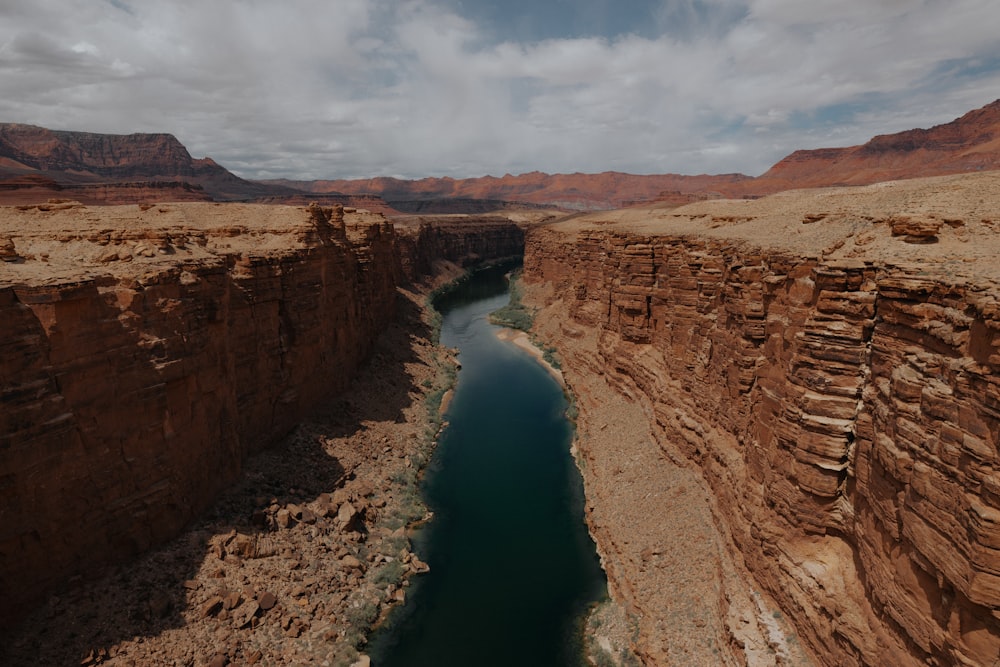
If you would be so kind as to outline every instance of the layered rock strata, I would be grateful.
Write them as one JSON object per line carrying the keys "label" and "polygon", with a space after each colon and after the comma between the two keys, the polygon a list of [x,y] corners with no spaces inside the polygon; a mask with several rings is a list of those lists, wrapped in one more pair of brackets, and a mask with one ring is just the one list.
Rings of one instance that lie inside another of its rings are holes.
{"label": "layered rock strata", "polygon": [[392,315],[394,306],[393,231],[384,221],[354,215],[345,220],[314,219],[297,209],[263,212],[238,209],[159,207],[143,212],[131,207],[81,226],[81,209],[8,211],[5,220],[23,261],[5,265],[0,301],[3,350],[0,476],[3,480],[1,571],[9,600],[24,600],[68,573],[83,571],[102,561],[134,555],[174,534],[238,474],[245,455],[287,433],[320,396],[345,389],[378,332]]}
{"label": "layered rock strata", "polygon": [[[525,274],[541,312],[543,334],[564,351],[570,384],[597,373],[645,408],[650,428],[647,466],[693,465],[712,492],[716,520],[755,579],[778,603],[820,663],[832,665],[994,664],[1000,651],[1000,505],[998,464],[1000,287],[994,221],[1000,218],[1000,175],[993,173],[848,189],[787,193],[755,202],[706,202],[667,213],[652,211],[597,215],[535,230],[527,240]],[[589,475],[589,513],[611,576],[641,591],[656,568],[629,556],[631,544],[658,530],[655,511],[629,525],[628,536],[600,524],[626,495]],[[619,592],[643,631],[638,648],[654,663],[656,633],[666,622],[654,599]],[[594,423],[583,400],[582,455],[596,467],[616,456],[614,443],[589,436],[614,424]],[[733,665],[749,659],[730,622],[721,623],[733,638],[726,647]],[[707,602],[725,620],[735,602],[717,591]],[[674,563],[676,584],[688,581],[684,563]],[[687,568],[705,568],[698,558]],[[665,586],[661,598],[677,595]]]}
{"label": "layered rock strata", "polygon": [[[435,264],[442,261],[450,262],[462,267],[468,267],[487,260],[522,256],[524,246],[524,228],[512,223],[509,219],[497,216],[474,216],[457,215],[430,217],[426,216],[397,218],[394,224],[397,232],[401,270],[406,279],[413,282],[436,273]],[[547,217],[542,214],[528,216],[533,219]]]}
{"label": "layered rock strata", "polygon": [[[394,315],[397,285],[402,279],[399,240],[391,224],[379,215],[336,208],[193,204],[148,205],[88,209],[70,201],[5,209],[0,214],[0,236],[5,252],[0,277],[0,587],[5,595],[4,615],[14,612],[21,602],[35,600],[69,576],[126,559],[174,535],[236,477],[246,456],[285,435],[324,398],[346,390],[380,332]],[[507,255],[519,252],[515,233],[512,245],[483,248]]]}

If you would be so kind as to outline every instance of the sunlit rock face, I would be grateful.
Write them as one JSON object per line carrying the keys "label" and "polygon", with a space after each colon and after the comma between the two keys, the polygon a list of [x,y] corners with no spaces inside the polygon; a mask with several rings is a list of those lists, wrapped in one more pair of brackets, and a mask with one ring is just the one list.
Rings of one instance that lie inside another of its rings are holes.
{"label": "sunlit rock face", "polygon": [[[589,217],[530,232],[526,252],[526,280],[552,289],[549,299],[567,304],[570,319],[561,326],[565,340],[591,328],[600,332],[593,364],[616,385],[648,402],[650,426],[669,455],[696,464],[718,502],[718,516],[756,581],[774,597],[822,664],[991,664],[1000,650],[998,429],[1000,315],[993,226],[1000,213],[1000,177],[995,173],[821,192],[788,193],[755,202],[707,202],[667,213],[652,211]],[[908,238],[932,225],[934,240]]]}

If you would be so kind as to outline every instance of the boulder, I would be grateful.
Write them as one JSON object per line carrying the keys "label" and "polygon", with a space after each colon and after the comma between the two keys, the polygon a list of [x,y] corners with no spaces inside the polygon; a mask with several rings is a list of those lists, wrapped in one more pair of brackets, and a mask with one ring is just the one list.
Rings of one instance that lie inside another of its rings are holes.
{"label": "boulder", "polygon": [[909,216],[897,216],[889,219],[892,236],[903,236],[905,242],[916,243],[927,243],[936,242],[938,234],[943,224],[941,220],[930,218],[917,218]]}

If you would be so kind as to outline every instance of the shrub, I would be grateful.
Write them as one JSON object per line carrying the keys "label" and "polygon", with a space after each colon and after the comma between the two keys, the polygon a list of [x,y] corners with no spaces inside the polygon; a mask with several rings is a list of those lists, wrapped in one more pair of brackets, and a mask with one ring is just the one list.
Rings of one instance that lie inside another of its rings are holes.
{"label": "shrub", "polygon": [[612,656],[607,653],[603,648],[595,644],[591,656],[596,667],[617,667],[617,666]]}
{"label": "shrub", "polygon": [[558,370],[561,370],[561,364],[556,355],[557,352],[555,348],[551,347],[547,347],[543,352],[543,358],[549,365]]}
{"label": "shrub", "polygon": [[349,607],[346,613],[346,619],[352,628],[359,631],[365,635],[370,628],[373,622],[377,619],[379,610],[378,606],[374,603],[370,601],[365,601],[362,605]]}
{"label": "shrub", "polygon": [[510,299],[508,304],[490,314],[489,318],[491,323],[498,325],[525,331],[529,331],[533,327],[534,312],[522,304],[522,291],[519,282],[521,271],[517,270],[510,277]]}
{"label": "shrub", "polygon": [[391,535],[384,539],[381,548],[382,553],[394,557],[399,556],[404,550],[408,550],[410,545],[409,541],[406,537]]}
{"label": "shrub", "polygon": [[406,568],[400,560],[394,560],[378,569],[373,578],[374,583],[380,587],[390,584],[398,584],[403,578]]}

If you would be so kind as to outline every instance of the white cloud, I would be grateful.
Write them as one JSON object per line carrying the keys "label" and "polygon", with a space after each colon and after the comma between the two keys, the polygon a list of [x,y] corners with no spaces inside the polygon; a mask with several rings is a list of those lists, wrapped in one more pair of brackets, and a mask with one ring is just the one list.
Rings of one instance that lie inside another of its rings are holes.
{"label": "white cloud", "polygon": [[174,132],[196,156],[208,155],[246,176],[330,177],[390,174],[407,176],[500,174],[538,169],[550,171],[758,172],[794,148],[861,142],[872,134],[946,121],[998,96],[1000,46],[995,38],[1000,6],[989,0],[666,0],[657,16],[660,37],[552,39],[537,43],[497,42],[494,27],[476,25],[437,0],[296,0],[282,4],[263,0],[9,0],[0,7],[0,119],[60,128],[108,132]]}

